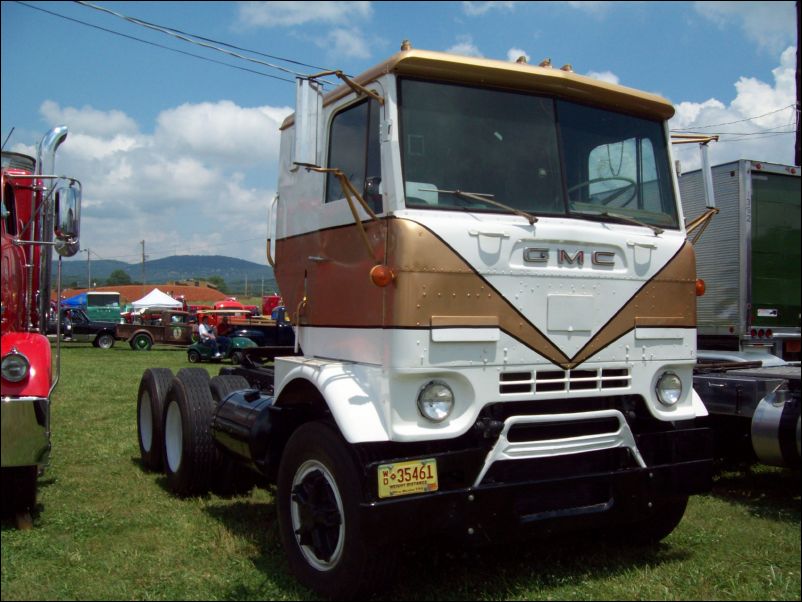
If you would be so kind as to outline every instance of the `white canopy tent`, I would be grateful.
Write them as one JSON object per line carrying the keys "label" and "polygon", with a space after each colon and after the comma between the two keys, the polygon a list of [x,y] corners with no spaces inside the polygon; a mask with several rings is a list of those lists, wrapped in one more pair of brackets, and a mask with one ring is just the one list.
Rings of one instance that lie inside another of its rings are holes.
{"label": "white canopy tent", "polygon": [[139,310],[147,308],[175,308],[179,309],[183,307],[182,303],[156,288],[155,287],[152,291],[142,298],[132,303],[134,310]]}

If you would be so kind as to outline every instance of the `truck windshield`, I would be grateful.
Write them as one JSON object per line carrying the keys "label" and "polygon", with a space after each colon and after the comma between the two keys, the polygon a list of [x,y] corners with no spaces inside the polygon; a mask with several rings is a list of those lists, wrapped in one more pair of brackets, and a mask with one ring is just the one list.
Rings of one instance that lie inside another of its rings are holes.
{"label": "truck windshield", "polygon": [[399,92],[401,147],[407,207],[501,213],[505,210],[468,195],[485,197],[535,216],[564,216],[622,223],[622,217],[661,228],[679,228],[663,123],[543,96],[501,90],[407,79],[401,79]]}

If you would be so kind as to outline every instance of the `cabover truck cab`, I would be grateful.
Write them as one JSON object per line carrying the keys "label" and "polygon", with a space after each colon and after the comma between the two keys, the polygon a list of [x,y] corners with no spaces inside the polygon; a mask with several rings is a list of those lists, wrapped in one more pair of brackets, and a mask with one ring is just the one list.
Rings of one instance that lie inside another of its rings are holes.
{"label": "cabover truck cab", "polygon": [[[772,354],[789,361],[800,361],[800,276],[802,269],[800,258],[800,201],[802,193],[799,167],[751,160],[740,160],[712,167],[712,180],[718,214],[695,245],[699,276],[706,282],[706,293],[698,301],[698,344],[701,351],[742,353],[744,359],[757,359]],[[683,208],[690,215],[695,215],[705,207],[701,170],[681,175],[679,182]]]}
{"label": "cabover truck cab", "polygon": [[51,346],[46,336],[51,300],[50,292],[52,248],[59,254],[57,286],[60,299],[60,256],[73,256],[79,251],[80,184],[76,179],[53,175],[56,149],[67,138],[67,128],[61,125],[47,133],[39,144],[37,159],[14,152],[2,152],[0,238],[2,247],[1,328],[2,381],[1,415],[2,431],[2,511],[15,514],[20,526],[30,526],[30,512],[35,507],[38,476],[48,462],[51,447],[50,402],[59,374],[59,352],[61,320],[57,320],[56,361],[53,369]]}
{"label": "cabover truck cab", "polygon": [[[271,369],[234,368],[213,379],[183,371],[169,381],[163,370],[144,374],[140,390],[140,409],[164,390],[162,448],[167,480],[179,494],[194,490],[192,474],[212,475],[189,460],[186,414],[206,412],[220,454],[252,464],[275,485],[280,532],[291,569],[304,584],[329,597],[355,596],[382,585],[401,541],[445,533],[479,543],[508,535],[599,528],[633,541],[660,541],[681,521],[689,496],[710,488],[710,433],[697,422],[706,412],[691,384],[696,355],[696,282],[694,250],[687,241],[669,149],[667,122],[675,111],[665,99],[556,69],[407,49],[322,97],[316,80],[300,81],[297,111],[282,126],[278,196],[270,208],[268,257],[296,329],[296,356],[277,357]],[[152,434],[146,415],[139,436]],[[153,459],[153,445],[142,456]]]}

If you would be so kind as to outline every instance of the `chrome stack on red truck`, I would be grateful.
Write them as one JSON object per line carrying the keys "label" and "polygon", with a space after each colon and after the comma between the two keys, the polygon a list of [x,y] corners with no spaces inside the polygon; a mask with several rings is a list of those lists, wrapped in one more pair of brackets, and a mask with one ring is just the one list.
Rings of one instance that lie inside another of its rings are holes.
{"label": "chrome stack on red truck", "polygon": [[[53,250],[61,258],[75,255],[79,249],[81,185],[75,178],[55,175],[55,152],[67,137],[68,129],[60,125],[47,133],[39,144],[36,158],[13,152],[2,151],[2,214],[0,218],[0,235],[2,243],[2,318],[1,322],[2,382],[2,487],[0,491],[4,512],[13,512],[21,525],[30,524],[30,511],[35,507],[38,477],[48,463],[51,446],[50,404],[60,371],[59,335],[54,350],[47,337],[47,323],[50,311]],[[60,260],[55,286],[60,289]]]}

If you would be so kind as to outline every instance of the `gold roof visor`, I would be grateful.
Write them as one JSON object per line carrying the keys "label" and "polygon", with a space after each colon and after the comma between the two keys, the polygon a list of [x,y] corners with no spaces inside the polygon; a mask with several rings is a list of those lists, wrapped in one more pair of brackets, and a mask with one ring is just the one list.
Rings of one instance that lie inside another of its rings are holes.
{"label": "gold roof visor", "polygon": [[[505,89],[552,95],[648,118],[666,120],[674,115],[674,106],[661,96],[606,82],[565,70],[513,62],[463,56],[446,53],[413,49],[399,52],[384,62],[368,70],[352,80],[367,88],[371,83],[387,73],[454,83],[474,84]],[[324,96],[324,106],[340,99],[353,91],[348,85],[341,85]],[[286,118],[280,129],[288,127],[294,122],[294,114]]]}

